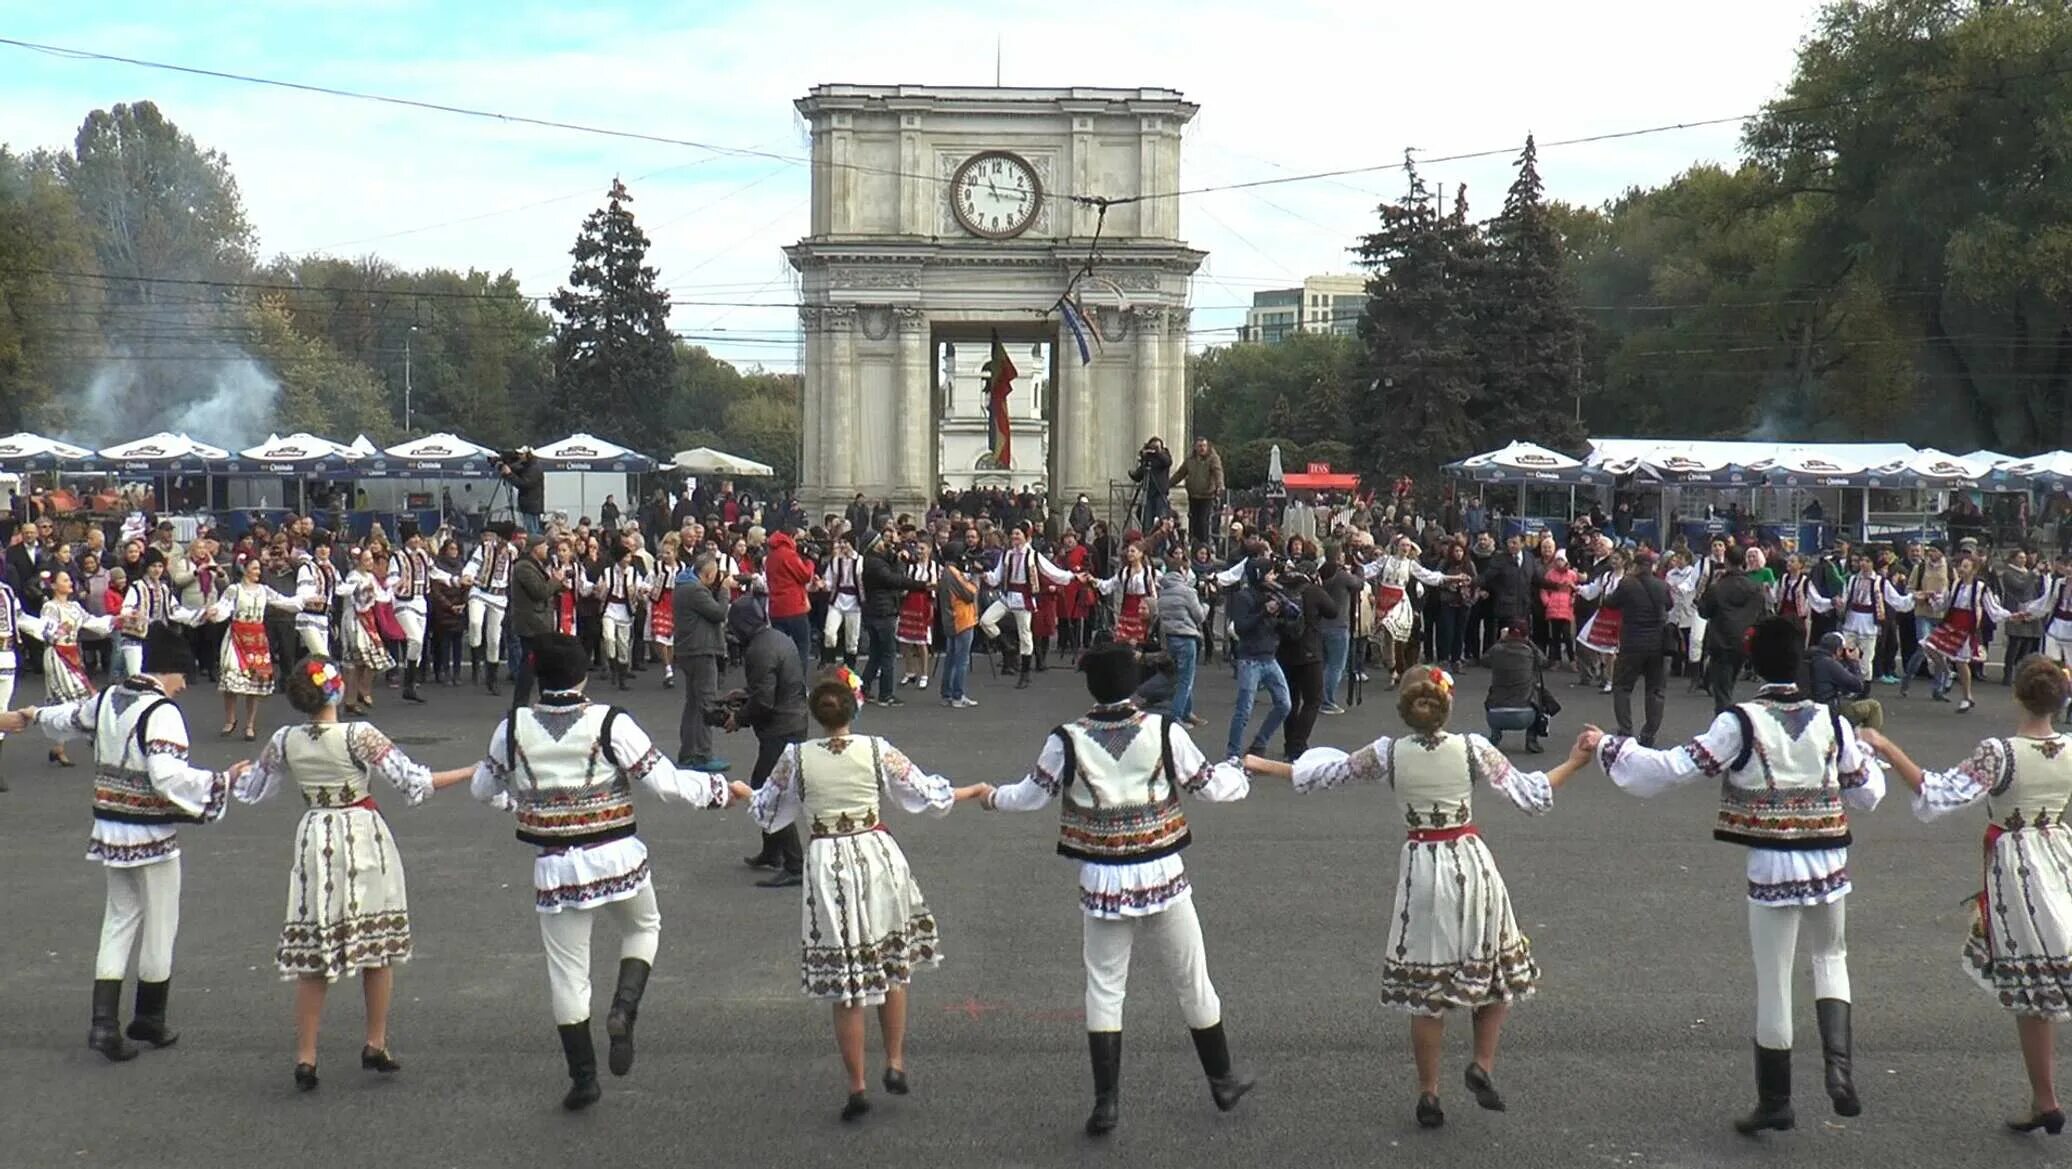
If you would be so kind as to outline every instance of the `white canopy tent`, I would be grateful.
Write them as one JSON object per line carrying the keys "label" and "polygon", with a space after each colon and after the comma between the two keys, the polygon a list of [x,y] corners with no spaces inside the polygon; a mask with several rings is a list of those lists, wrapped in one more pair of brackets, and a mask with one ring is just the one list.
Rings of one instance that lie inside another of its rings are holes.
{"label": "white canopy tent", "polygon": [[672,466],[695,475],[746,477],[769,477],[775,475],[774,468],[767,464],[707,447],[700,447],[677,452],[672,457]]}

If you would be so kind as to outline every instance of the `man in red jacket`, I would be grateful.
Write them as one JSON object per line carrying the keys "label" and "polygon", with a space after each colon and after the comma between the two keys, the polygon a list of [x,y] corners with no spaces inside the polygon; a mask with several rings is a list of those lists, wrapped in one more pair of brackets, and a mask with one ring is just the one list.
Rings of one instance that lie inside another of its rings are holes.
{"label": "man in red jacket", "polygon": [[769,615],[771,624],[790,638],[798,648],[802,670],[810,674],[812,666],[812,630],[808,589],[817,586],[818,578],[815,565],[800,555],[794,538],[786,531],[770,533],[763,573],[769,596]]}

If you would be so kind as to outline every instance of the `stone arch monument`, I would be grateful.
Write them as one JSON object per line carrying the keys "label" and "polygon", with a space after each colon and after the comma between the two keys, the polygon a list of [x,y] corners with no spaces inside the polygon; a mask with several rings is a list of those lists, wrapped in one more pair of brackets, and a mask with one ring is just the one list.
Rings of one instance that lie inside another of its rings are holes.
{"label": "stone arch monument", "polygon": [[[823,85],[794,104],[811,132],[811,233],[785,252],[801,283],[803,422],[800,496],[811,515],[834,509],[858,492],[910,509],[923,505],[943,482],[1043,484],[1058,502],[1085,493],[1098,500],[1135,465],[1137,451],[1152,434],[1183,450],[1186,428],[1187,282],[1205,257],[1178,237],[1181,134],[1199,107],[1165,89],[1049,89]],[[988,465],[977,373],[996,329],[1020,371],[1010,403],[1015,442],[1011,469]],[[1080,290],[1101,339],[1089,364],[1052,307],[1093,250],[1097,282]],[[1073,195],[1145,199],[1098,210]]]}

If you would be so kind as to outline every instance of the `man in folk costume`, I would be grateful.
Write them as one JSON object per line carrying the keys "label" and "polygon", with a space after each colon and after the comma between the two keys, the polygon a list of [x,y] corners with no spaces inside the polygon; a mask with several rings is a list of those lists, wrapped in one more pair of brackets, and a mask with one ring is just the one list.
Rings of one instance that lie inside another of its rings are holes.
{"label": "man in folk costume", "polygon": [[518,839],[539,849],[533,868],[535,899],[548,964],[552,1008],[572,1084],[562,1103],[569,1111],[588,1107],[601,1097],[591,1024],[590,939],[599,912],[612,916],[621,930],[621,962],[607,1024],[610,1072],[623,1077],[634,1065],[634,1024],[657,949],[660,924],[646,848],[635,832],[632,786],[637,782],[665,801],[681,801],[699,808],[717,808],[750,795],[745,784],[729,785],[722,775],[676,769],[626,711],[585,699],[588,658],[579,640],[558,632],[539,638],[532,655],[541,690],[538,704],[516,708],[496,728],[470,787],[475,798],[515,812]]}
{"label": "man in folk costume", "polygon": [[141,674],[145,641],[150,627],[169,624],[177,603],[171,586],[165,579],[166,565],[164,556],[155,549],[148,549],[143,556],[144,572],[125,592],[117,623],[119,664],[123,677]]}
{"label": "man in folk costume", "polygon": [[[219,773],[193,767],[188,762],[189,736],[185,718],[176,701],[197,661],[185,632],[159,624],[148,631],[142,673],[129,676],[97,695],[72,702],[0,715],[0,731],[21,731],[33,724],[54,740],[91,736],[95,757],[94,821],[86,858],[104,864],[107,893],[93,989],[89,1047],[116,1063],[136,1057],[128,1039],[166,1048],[179,1038],[166,1022],[173,951],[179,922],[181,875],[178,824],[212,822],[224,814],[231,784],[251,766],[247,760]],[[125,1031],[119,1027],[119,1003],[133,948],[138,952],[134,1019]]]}
{"label": "man in folk costume", "polygon": [[421,679],[430,589],[434,582],[451,583],[446,574],[435,566],[420,533],[413,531],[407,537],[402,548],[393,554],[387,570],[387,585],[394,595],[393,612],[405,635],[403,700],[415,703],[424,702],[416,687]]}
{"label": "man in folk costume", "polygon": [[1851,995],[1846,959],[1845,904],[1851,889],[1847,855],[1851,838],[1847,809],[1870,810],[1883,798],[1886,779],[1847,721],[1797,689],[1804,646],[1798,627],[1775,615],[1756,623],[1750,634],[1750,659],[1763,683],[1755,699],[1725,708],[1702,735],[1682,747],[1657,751],[1589,728],[1599,761],[1618,787],[1645,798],[1702,778],[1721,780],[1714,839],[1747,847],[1748,918],[1757,984],[1755,1055],[1758,1106],[1735,1126],[1744,1134],[1791,1128],[1792,967],[1799,935],[1807,937],[1825,1068],[1825,1087],[1837,1115],[1854,1116],[1862,1111],[1852,1076]]}
{"label": "man in folk costume", "polygon": [[1028,545],[1027,531],[1020,525],[1009,530],[1008,547],[995,566],[985,574],[985,583],[995,591],[995,599],[980,618],[979,626],[990,640],[999,641],[1001,618],[1010,618],[1015,630],[1015,648],[1009,652],[1009,672],[1018,674],[1017,689],[1030,686],[1034,655],[1033,619],[1037,608],[1036,593],[1039,579],[1060,587],[1077,579]]}
{"label": "man in folk costume", "polygon": [[601,620],[605,655],[617,689],[622,691],[630,689],[630,672],[633,664],[634,624],[638,599],[647,587],[647,575],[641,562],[622,547],[620,557],[607,566],[592,589],[592,594],[602,602],[603,610]]}
{"label": "man in folk costume", "polygon": [[[30,620],[25,617],[20,600],[11,585],[0,579],[0,710],[4,710],[11,702],[17,681],[23,621]],[[0,793],[9,790],[4,771],[0,771]],[[6,734],[0,730],[0,747],[4,747]]]}
{"label": "man in folk costume", "polygon": [[1898,588],[1883,574],[1877,571],[1873,559],[1868,553],[1860,552],[1853,558],[1853,571],[1838,602],[1844,610],[1840,631],[1857,660],[1867,665],[1875,660],[1879,637],[1890,612],[1908,612],[1913,608],[1913,598]]}
{"label": "man in folk costume", "polygon": [[1090,1136],[1108,1133],[1118,1124],[1123,1004],[1133,941],[1140,936],[1157,947],[1180,991],[1181,1008],[1218,1109],[1230,1111],[1253,1083],[1233,1070],[1218,997],[1209,978],[1200,926],[1180,853],[1192,839],[1179,800],[1181,790],[1214,803],[1243,799],[1250,787],[1238,760],[1211,765],[1180,723],[1136,709],[1129,700],[1141,682],[1142,667],[1136,649],[1112,642],[1083,652],[1079,664],[1096,705],[1087,714],[1050,732],[1032,773],[985,796],[983,806],[989,810],[1036,811],[1059,798],[1063,812],[1058,854],[1079,861],[1086,975],[1085,1013],[1096,1100],[1085,1127]]}
{"label": "man in folk costume", "polygon": [[332,558],[332,538],[328,532],[319,529],[312,535],[309,549],[297,567],[295,596],[303,605],[296,618],[296,629],[306,654],[317,656],[331,656],[332,608],[340,586],[340,576]]}
{"label": "man in folk costume", "polygon": [[1405,672],[1415,665],[1418,647],[1415,637],[1416,608],[1409,596],[1410,581],[1414,580],[1427,586],[1438,587],[1456,579],[1426,567],[1419,562],[1420,548],[1408,535],[1395,540],[1389,553],[1366,564],[1363,570],[1365,578],[1374,584],[1378,630],[1385,632],[1392,647],[1390,688],[1394,690]]}
{"label": "man in folk costume", "polygon": [[2072,665],[2072,555],[2063,555],[2058,558],[2056,575],[2048,580],[2040,595],[2021,609],[2017,616],[2029,619],[2042,619],[2044,624],[2041,652],[2051,660],[2062,665]]}
{"label": "man in folk costume", "polygon": [[862,558],[855,548],[855,540],[872,538],[867,531],[861,536],[850,534],[836,537],[822,577],[824,590],[829,597],[823,644],[827,652],[826,659],[832,661],[839,649],[840,661],[853,670],[856,666],[862,627]]}
{"label": "man in folk costume", "polygon": [[516,559],[516,552],[493,531],[485,531],[478,546],[463,569],[471,589],[467,604],[466,644],[471,658],[471,679],[485,680],[488,694],[498,694],[498,671],[504,659],[504,626],[511,575]]}

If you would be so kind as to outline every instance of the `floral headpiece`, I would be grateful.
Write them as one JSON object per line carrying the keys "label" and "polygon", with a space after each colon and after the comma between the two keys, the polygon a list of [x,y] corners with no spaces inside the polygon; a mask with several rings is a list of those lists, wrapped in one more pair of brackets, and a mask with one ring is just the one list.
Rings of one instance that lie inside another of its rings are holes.
{"label": "floral headpiece", "polygon": [[845,665],[834,670],[833,675],[849,687],[859,709],[865,704],[865,690],[860,676],[853,670]]}
{"label": "floral headpiece", "polygon": [[1441,690],[1444,695],[1450,699],[1453,694],[1455,682],[1450,673],[1443,669],[1434,666],[1429,673],[1429,681],[1435,686]]}
{"label": "floral headpiece", "polygon": [[345,689],[343,676],[333,661],[309,659],[304,664],[308,677],[323,693],[326,706],[336,706],[342,703]]}

